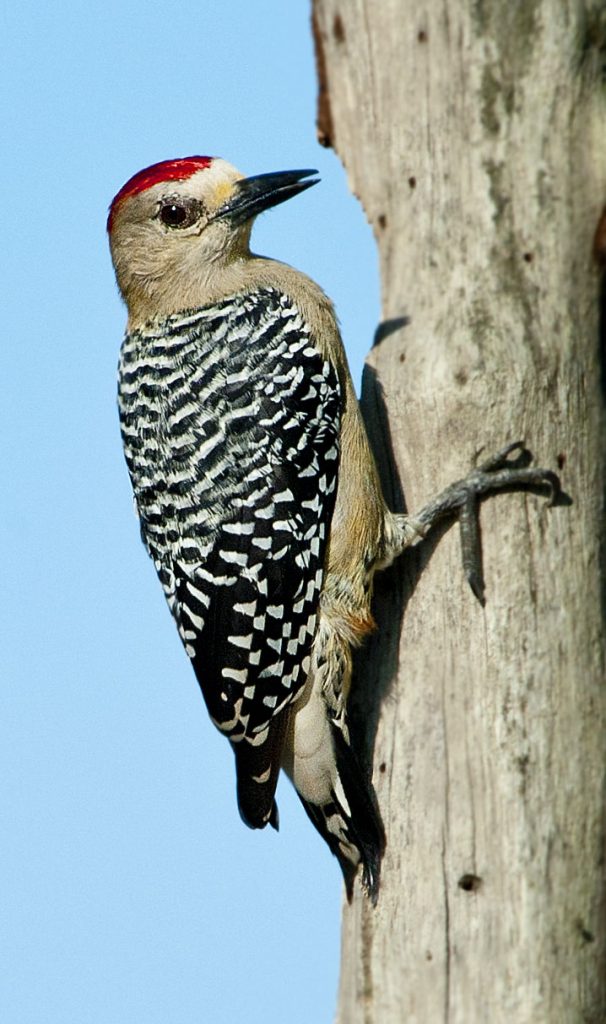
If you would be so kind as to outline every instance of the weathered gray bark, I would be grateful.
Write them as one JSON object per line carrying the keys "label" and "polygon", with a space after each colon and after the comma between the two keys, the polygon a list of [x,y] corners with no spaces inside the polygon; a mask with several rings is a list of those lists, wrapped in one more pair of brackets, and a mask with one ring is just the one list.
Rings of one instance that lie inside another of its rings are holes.
{"label": "weathered gray bark", "polygon": [[559,468],[573,506],[549,510],[537,495],[507,494],[485,501],[482,512],[487,607],[474,600],[462,576],[456,528],[446,532],[429,552],[403,559],[378,588],[379,632],[360,667],[356,699],[374,763],[374,780],[389,837],[377,910],[357,892],[352,908],[344,908],[340,1024],[531,1023],[606,1022],[605,788],[606,778],[606,700],[603,609],[604,429],[598,343],[600,272],[592,254],[592,239],[606,195],[606,17],[603,0],[437,0],[424,6],[404,0],[315,0],[314,23],[323,90],[318,128],[341,157],[377,235],[381,262],[384,323],[369,359],[364,388],[365,411],[378,453],[392,446],[394,469],[382,458],[388,490],[399,477],[410,511],[467,470],[481,447],[486,455],[509,440],[524,438],[541,464]]}

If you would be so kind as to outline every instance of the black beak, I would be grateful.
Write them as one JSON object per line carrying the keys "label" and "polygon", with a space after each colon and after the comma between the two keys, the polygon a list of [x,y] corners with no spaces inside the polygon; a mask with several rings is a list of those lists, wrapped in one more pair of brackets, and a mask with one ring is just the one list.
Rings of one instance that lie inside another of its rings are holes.
{"label": "black beak", "polygon": [[316,170],[306,169],[262,174],[239,180],[231,197],[215,213],[213,219],[229,219],[235,226],[245,223],[263,211],[279,204],[318,183],[319,179],[302,180],[318,174]]}

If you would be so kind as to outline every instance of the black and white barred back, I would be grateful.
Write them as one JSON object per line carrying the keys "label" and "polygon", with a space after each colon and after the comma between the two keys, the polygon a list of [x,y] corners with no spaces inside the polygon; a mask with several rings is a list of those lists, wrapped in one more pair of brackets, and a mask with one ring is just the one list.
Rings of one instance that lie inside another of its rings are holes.
{"label": "black and white barred back", "polygon": [[266,782],[272,803],[279,765],[271,765],[271,754],[251,759],[252,747],[259,751],[275,733],[276,716],[297,694],[305,682],[316,621],[328,532],[335,500],[338,471],[341,392],[336,371],[315,346],[302,317],[290,299],[274,289],[260,289],[251,294],[234,296],[217,304],[176,315],[125,336],[119,368],[119,404],[123,441],[144,541],[153,560],[213,721],[243,754],[238,771],[240,808],[249,824],[263,825],[271,818],[265,802],[261,808],[246,806],[255,800],[246,793],[246,774],[254,773],[256,783]]}

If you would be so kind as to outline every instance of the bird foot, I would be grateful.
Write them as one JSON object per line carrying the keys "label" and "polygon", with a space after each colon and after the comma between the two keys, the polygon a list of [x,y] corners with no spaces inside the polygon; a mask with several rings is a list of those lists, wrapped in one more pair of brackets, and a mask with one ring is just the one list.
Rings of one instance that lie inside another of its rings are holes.
{"label": "bird foot", "polygon": [[473,592],[480,602],[484,604],[484,583],[482,567],[479,515],[479,501],[494,492],[530,488],[547,489],[549,493],[548,507],[554,506],[561,494],[560,479],[553,471],[529,465],[533,457],[520,440],[508,445],[471,471],[465,478],[450,485],[413,517],[406,517],[410,544],[423,537],[443,519],[453,515],[457,515],[460,525],[461,547],[464,572]]}

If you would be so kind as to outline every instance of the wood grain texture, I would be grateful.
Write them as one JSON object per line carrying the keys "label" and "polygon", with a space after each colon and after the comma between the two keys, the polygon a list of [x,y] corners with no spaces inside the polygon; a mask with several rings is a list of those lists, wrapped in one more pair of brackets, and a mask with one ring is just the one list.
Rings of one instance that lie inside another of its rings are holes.
{"label": "wood grain texture", "polygon": [[454,527],[386,573],[376,595],[379,631],[358,665],[355,699],[359,731],[374,761],[374,779],[389,838],[377,910],[357,892],[352,907],[344,907],[342,965],[338,1017],[340,1024],[476,1024],[566,1024],[606,1022],[606,910],[605,893],[606,689],[604,623],[604,395],[600,388],[600,270],[591,252],[606,196],[606,17],[602,4],[571,0],[439,0],[420,6],[404,0],[315,0],[313,17],[323,53],[324,109],[330,111],[330,138],[375,230],[382,265],[383,323],[368,361],[364,385],[365,414],[389,496],[413,510],[468,468],[480,450],[485,456],[508,441],[524,438],[540,463],[557,469],[574,505],[550,510],[537,495],[507,494],[489,500],[481,507],[487,604],[483,609],[467,590]]}

